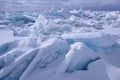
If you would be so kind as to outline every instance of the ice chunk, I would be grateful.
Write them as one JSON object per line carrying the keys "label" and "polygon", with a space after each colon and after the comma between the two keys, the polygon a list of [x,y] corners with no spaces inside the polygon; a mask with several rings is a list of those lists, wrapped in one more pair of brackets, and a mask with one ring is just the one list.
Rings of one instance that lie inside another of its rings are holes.
{"label": "ice chunk", "polygon": [[30,37],[33,37],[37,36],[37,38],[39,34],[43,32],[44,27],[46,26],[48,21],[44,16],[40,15],[39,15],[35,23],[31,26],[30,31]]}
{"label": "ice chunk", "polygon": [[28,19],[29,22],[35,22],[36,18],[29,15],[23,15],[24,18]]}
{"label": "ice chunk", "polygon": [[44,30],[43,30],[45,26],[46,26],[48,21],[44,16],[40,15],[39,15],[35,23],[31,26],[30,30],[30,34],[28,42],[28,45],[32,47],[36,47],[39,46],[41,41],[40,40],[39,35],[43,32],[44,34]]}
{"label": "ice chunk", "polygon": [[35,18],[31,16],[25,15],[23,15],[23,12],[6,12],[5,15],[6,15],[6,19],[13,23],[14,23],[18,21],[23,21],[25,24],[31,22],[35,22]]}
{"label": "ice chunk", "polygon": [[60,28],[53,20],[49,20],[48,24],[45,26],[45,30],[47,31],[58,30]]}
{"label": "ice chunk", "polygon": [[74,15],[71,15],[69,19],[71,21],[77,21],[78,19],[79,18]]}
{"label": "ice chunk", "polygon": [[72,14],[78,14],[79,12],[80,11],[75,9],[71,11],[68,11]]}
{"label": "ice chunk", "polygon": [[65,58],[60,66],[58,70],[58,74],[62,72],[72,72],[76,70],[86,70],[89,64],[90,63],[100,58],[98,58],[98,57],[93,50],[92,50],[83,43],[79,42],[74,43],[71,47],[71,48],[67,54],[66,54]]}
{"label": "ice chunk", "polygon": [[61,27],[61,29],[64,33],[64,31],[69,31],[67,32],[71,31],[71,26],[68,24],[63,24]]}
{"label": "ice chunk", "polygon": [[67,51],[68,51],[69,47],[66,41],[63,40],[58,38],[51,38],[41,44],[40,51],[39,52],[30,64],[28,68],[26,70],[22,76],[20,80],[24,80],[24,79],[32,70],[33,72],[33,68],[34,70],[37,66],[37,69],[39,67],[40,68],[44,68],[45,67],[53,61],[57,59],[56,58],[60,57],[59,56]]}
{"label": "ice chunk", "polygon": [[42,24],[43,26],[47,26],[46,25],[48,21],[44,16],[40,15],[39,15],[36,21],[33,26],[40,27],[39,24]]}
{"label": "ice chunk", "polygon": [[6,20],[4,21],[0,21],[0,25],[6,25],[10,24],[10,21]]}
{"label": "ice chunk", "polygon": [[61,36],[65,39],[69,39],[77,41],[76,40],[78,41],[87,42],[88,42],[92,43],[94,46],[99,47],[109,47],[113,45],[117,40],[117,36],[109,34],[107,34],[99,32],[89,32],[85,33],[68,33],[70,34],[66,33],[68,34],[64,34]]}

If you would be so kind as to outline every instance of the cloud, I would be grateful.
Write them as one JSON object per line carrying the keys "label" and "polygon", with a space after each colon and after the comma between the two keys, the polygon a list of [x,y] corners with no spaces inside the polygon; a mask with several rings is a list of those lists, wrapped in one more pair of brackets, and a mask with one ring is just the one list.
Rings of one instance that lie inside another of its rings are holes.
{"label": "cloud", "polygon": [[2,7],[4,8],[2,9],[11,7],[15,8],[19,8],[23,9],[24,7],[28,8],[29,7],[33,9],[38,8],[42,8],[40,9],[45,8],[50,8],[52,6],[56,6],[56,7],[60,6],[64,6],[70,8],[81,7],[81,5],[87,9],[95,9],[100,10],[104,9],[102,10],[107,9],[105,10],[110,9],[120,9],[117,7],[120,7],[119,2],[120,4],[120,0],[108,0],[110,1],[106,0],[0,0],[0,7]]}
{"label": "cloud", "polygon": [[63,5],[70,7],[70,6],[75,7],[80,7],[80,5],[86,8],[86,9],[99,10],[108,10],[106,9],[111,10],[120,10],[119,7],[120,7],[119,2],[120,4],[120,0],[108,0],[110,1],[106,0],[69,0],[66,2],[62,2]]}

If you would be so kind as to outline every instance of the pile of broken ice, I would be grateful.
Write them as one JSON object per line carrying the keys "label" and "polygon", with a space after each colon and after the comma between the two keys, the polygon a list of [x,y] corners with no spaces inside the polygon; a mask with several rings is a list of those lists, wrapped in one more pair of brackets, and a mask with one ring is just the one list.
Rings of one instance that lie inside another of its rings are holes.
{"label": "pile of broken ice", "polygon": [[[52,65],[52,67],[56,68],[55,73],[57,75],[59,75],[63,73],[71,73],[77,70],[85,70],[89,69],[87,68],[90,63],[102,58],[102,57],[98,55],[103,54],[107,55],[112,48],[113,50],[111,51],[118,49],[119,51],[120,47],[120,42],[119,44],[120,38],[120,31],[116,32],[118,28],[114,28],[114,26],[120,24],[120,22],[115,24],[113,24],[113,22],[120,21],[120,18],[114,16],[114,14],[119,14],[119,17],[120,17],[120,13],[116,12],[106,13],[102,12],[96,13],[98,12],[92,12],[88,11],[80,12],[75,13],[75,11],[71,11],[71,15],[69,19],[61,19],[50,18],[40,14],[37,18],[32,16],[32,17],[24,15],[25,16],[13,17],[9,17],[7,12],[7,17],[9,21],[6,22],[5,25],[8,24],[6,28],[13,30],[15,38],[14,41],[10,42],[0,45],[0,80],[25,80],[25,79],[30,73],[36,69],[43,69],[47,68],[50,69],[50,65]],[[25,23],[17,24],[13,22],[17,21],[22,20],[20,19],[25,20]],[[106,30],[112,30],[113,28],[113,31],[106,32],[108,31]],[[22,24],[23,27],[18,27]],[[25,38],[21,38],[22,35]],[[57,60],[61,58],[61,60],[57,61]],[[58,63],[60,64],[55,64],[53,63]],[[107,21],[102,21],[105,20]]]}

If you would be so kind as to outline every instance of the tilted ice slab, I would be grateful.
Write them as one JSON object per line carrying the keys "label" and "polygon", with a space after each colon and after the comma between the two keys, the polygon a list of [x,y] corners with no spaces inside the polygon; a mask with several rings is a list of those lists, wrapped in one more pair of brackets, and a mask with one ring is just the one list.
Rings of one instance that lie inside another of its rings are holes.
{"label": "tilted ice slab", "polygon": [[88,47],[90,47],[95,46],[96,48],[99,47],[108,47],[112,45],[116,42],[118,37],[114,35],[104,33],[98,32],[88,32],[86,33],[67,33],[62,35],[63,38],[67,40],[68,40],[68,42],[72,43],[76,41],[80,41],[86,44],[90,45],[92,45]]}
{"label": "tilted ice slab", "polygon": [[26,52],[31,49],[30,47],[26,46],[24,40],[20,41],[21,40],[14,40],[13,42],[9,42],[5,44],[4,43],[1,47],[3,51],[2,50],[2,55],[0,57],[0,63],[1,61],[0,66],[1,64],[0,69],[4,67],[8,66],[15,61],[18,57],[22,55]]}
{"label": "tilted ice slab", "polygon": [[[55,60],[61,55],[67,52],[65,51],[68,51],[69,47],[66,41],[60,38],[53,37],[49,39],[44,41],[41,45],[42,46],[37,48],[31,49],[33,48],[28,48],[29,46],[27,48],[27,43],[26,46],[24,46],[19,42],[20,45],[19,45],[17,49],[17,47],[11,50],[7,53],[6,53],[2,56],[0,56],[0,60],[1,64],[0,63],[1,68],[0,73],[0,79],[4,80],[13,79],[11,80],[16,80],[20,78],[21,77],[21,79],[22,79],[31,72],[34,68],[39,67],[39,68],[43,68],[45,67],[53,61]],[[21,45],[21,47],[19,46]],[[22,78],[21,76],[22,75]]]}
{"label": "tilted ice slab", "polygon": [[0,55],[2,55],[11,50],[17,46],[17,42],[19,41],[11,41],[0,45]]}
{"label": "tilted ice slab", "polygon": [[29,64],[39,50],[40,49],[33,49],[35,50],[30,50],[22,55],[20,56],[16,59],[9,65],[4,67],[0,70],[0,79],[3,80],[7,80],[11,79],[14,80],[18,80],[22,74]]}
{"label": "tilted ice slab", "polygon": [[58,26],[54,21],[50,20],[49,21],[45,27],[45,30],[48,31],[57,30],[59,28],[59,24]]}
{"label": "tilted ice slab", "polygon": [[32,71],[37,67],[42,68],[44,68],[45,67],[53,61],[55,60],[61,55],[67,52],[65,51],[68,51],[69,47],[66,41],[63,40],[58,38],[51,38],[41,44],[40,50],[39,51],[28,67],[23,74],[20,79],[21,80],[22,80]]}

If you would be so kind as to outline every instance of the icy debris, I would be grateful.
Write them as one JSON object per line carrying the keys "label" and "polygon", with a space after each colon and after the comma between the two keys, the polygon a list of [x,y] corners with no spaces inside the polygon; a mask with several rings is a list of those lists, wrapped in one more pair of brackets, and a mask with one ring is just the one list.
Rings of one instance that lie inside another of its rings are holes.
{"label": "icy debris", "polygon": [[71,26],[68,24],[64,24],[62,25],[61,26],[61,31],[66,32],[64,31],[70,32],[71,30]]}
{"label": "icy debris", "polygon": [[44,16],[40,15],[39,15],[35,22],[31,27],[30,29],[31,33],[31,34],[36,33],[42,28],[44,28],[44,25],[45,27],[48,21]]}
{"label": "icy debris", "polygon": [[47,31],[58,30],[60,28],[53,20],[49,20],[48,24],[45,26],[45,30]]}
{"label": "icy debris", "polygon": [[38,25],[42,24],[43,26],[47,26],[46,25],[48,21],[44,16],[40,15],[39,15],[34,25],[32,26],[41,27]]}
{"label": "icy debris", "polygon": [[117,16],[115,12],[109,12],[111,13],[107,13],[105,17],[105,19],[110,20],[116,20],[117,18]]}
{"label": "icy debris", "polygon": [[52,20],[56,23],[58,23],[63,20],[60,19],[56,19]]}
{"label": "icy debris", "polygon": [[79,12],[80,11],[75,9],[71,11],[68,11],[72,14],[78,14]]}
{"label": "icy debris", "polygon": [[58,13],[60,13],[64,11],[64,8],[62,6],[60,10],[58,10]]}
{"label": "icy debris", "polygon": [[79,18],[74,15],[71,15],[69,19],[71,21],[77,21],[78,19]]}
{"label": "icy debris", "polygon": [[35,22],[35,18],[32,17],[27,15],[24,15],[23,12],[6,12],[5,15],[6,15],[6,19],[13,23],[14,23],[18,21],[22,21],[26,24],[30,22]]}
{"label": "icy debris", "polygon": [[[69,17],[71,18],[67,19],[67,18],[62,19],[64,18],[60,18],[58,19],[57,15],[62,16],[62,14],[57,12],[58,11],[53,8],[47,13],[52,13],[50,14],[46,15],[42,14],[42,12],[6,12],[6,19],[9,19],[9,17],[11,22],[11,18],[16,18],[14,17],[23,18],[21,17],[28,18],[30,20],[35,20],[35,23],[33,24],[34,25],[29,27],[31,27],[30,29],[26,31],[21,29],[22,30],[16,29],[13,30],[18,34],[21,34],[22,37],[23,35],[27,36],[29,35],[29,31],[34,30],[35,28],[36,34],[46,34],[48,35],[52,33],[54,34],[58,34],[59,32],[59,30],[55,32],[51,32],[47,31],[47,30],[49,26],[46,25],[48,24],[50,19],[52,19],[52,24],[51,24],[51,20],[50,22],[50,26],[51,25],[54,25],[55,22],[56,28],[54,26],[54,30],[58,29],[58,25],[59,26],[66,24],[70,24],[71,26],[72,31],[75,32],[74,29],[74,28],[79,27],[85,27],[97,30],[100,30],[104,28],[103,26],[111,27],[115,27],[119,25],[120,22],[119,17],[120,14],[117,12],[98,12],[87,10],[85,10],[85,11],[81,9],[79,10],[73,10],[72,13],[77,13],[75,14],[65,13],[63,14],[67,16],[70,15]],[[21,27],[24,27],[25,26],[24,21],[23,19],[15,19],[12,24],[14,24],[15,28],[23,26]],[[106,19],[106,17],[110,18],[111,16],[109,15],[112,15],[114,19]],[[91,31],[93,30],[89,30],[85,28],[86,29],[82,31],[84,32],[85,31]],[[44,27],[47,27],[47,29],[44,29]],[[36,19],[37,15],[39,17]],[[29,24],[30,23],[34,23],[32,22],[27,23]],[[13,25],[9,26],[9,27],[13,27],[11,26]],[[53,18],[53,15],[55,16]],[[53,14],[52,16],[51,14]],[[36,16],[34,16],[35,14]],[[116,16],[117,14],[117,18]],[[51,29],[50,27],[49,29]],[[62,34],[61,32],[60,34]],[[53,31],[53,28],[52,29]],[[26,34],[28,35],[25,35]]]}
{"label": "icy debris", "polygon": [[35,23],[31,26],[30,31],[29,40],[28,41],[28,45],[32,47],[36,47],[39,46],[41,41],[40,36],[41,33],[44,33],[44,28],[47,24],[48,20],[44,17],[45,16],[39,15]]}
{"label": "icy debris", "polygon": [[93,50],[92,50],[83,43],[79,42],[74,43],[71,47],[71,48],[67,54],[66,54],[65,58],[62,63],[58,69],[58,74],[62,72],[62,73],[65,72],[72,72],[76,70],[87,70],[87,68],[89,64],[90,63],[98,59],[99,59],[99,58]]}

